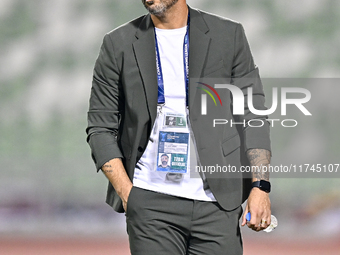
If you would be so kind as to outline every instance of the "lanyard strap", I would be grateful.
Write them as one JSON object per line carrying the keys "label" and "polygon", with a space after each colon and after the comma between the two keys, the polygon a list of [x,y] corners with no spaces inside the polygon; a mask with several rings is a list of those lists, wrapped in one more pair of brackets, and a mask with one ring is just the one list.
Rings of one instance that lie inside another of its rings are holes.
{"label": "lanyard strap", "polygon": [[[187,28],[186,33],[184,38],[183,49],[183,56],[184,72],[186,96],[186,106],[188,106],[188,97],[189,75],[189,31],[190,15],[188,15]],[[155,37],[156,63],[157,71],[158,93],[158,104],[164,104],[165,102],[164,89],[164,83],[161,64],[157,38],[156,31],[155,32]]]}

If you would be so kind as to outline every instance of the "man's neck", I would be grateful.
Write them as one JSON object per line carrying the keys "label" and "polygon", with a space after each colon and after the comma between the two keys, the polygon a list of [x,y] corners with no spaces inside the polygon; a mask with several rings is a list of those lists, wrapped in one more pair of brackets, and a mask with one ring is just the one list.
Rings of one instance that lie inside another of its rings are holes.
{"label": "man's neck", "polygon": [[189,11],[185,1],[178,1],[175,5],[170,8],[164,15],[160,16],[156,16],[152,14],[151,13],[151,18],[153,22],[155,27],[162,29],[175,29],[184,27],[187,25],[188,11]]}

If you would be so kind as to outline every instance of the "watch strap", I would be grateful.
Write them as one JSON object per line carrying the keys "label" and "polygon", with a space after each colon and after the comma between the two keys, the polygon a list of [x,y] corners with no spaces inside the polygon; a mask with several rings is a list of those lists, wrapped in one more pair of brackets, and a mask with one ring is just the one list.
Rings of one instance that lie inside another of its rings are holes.
{"label": "watch strap", "polygon": [[260,181],[256,181],[252,183],[252,187],[256,187],[268,193],[271,191],[271,185],[269,181],[261,180]]}

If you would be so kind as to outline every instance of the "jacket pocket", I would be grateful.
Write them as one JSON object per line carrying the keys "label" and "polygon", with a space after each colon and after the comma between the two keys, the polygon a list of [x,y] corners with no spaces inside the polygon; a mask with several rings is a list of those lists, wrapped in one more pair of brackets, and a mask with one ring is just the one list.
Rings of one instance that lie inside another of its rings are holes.
{"label": "jacket pocket", "polygon": [[226,157],[228,155],[240,147],[240,139],[238,133],[236,133],[223,141],[221,146],[222,146],[223,155]]}
{"label": "jacket pocket", "polygon": [[133,193],[135,192],[135,188],[133,185],[132,187],[129,194],[127,203],[126,210],[125,214],[127,215],[130,210],[129,209],[133,203],[132,198],[133,200]]}

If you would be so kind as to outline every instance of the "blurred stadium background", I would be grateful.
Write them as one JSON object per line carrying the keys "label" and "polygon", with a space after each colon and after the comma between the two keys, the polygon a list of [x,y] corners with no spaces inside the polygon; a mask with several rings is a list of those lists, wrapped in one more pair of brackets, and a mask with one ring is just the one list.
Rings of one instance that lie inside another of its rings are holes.
{"label": "blurred stadium background", "polygon": [[[130,0],[121,1],[111,0],[0,0],[0,241],[0,254],[9,254],[129,254],[124,215],[118,214],[105,204],[107,181],[101,173],[96,173],[85,138],[86,119],[92,76],[92,69],[105,33],[145,12],[140,1]],[[244,25],[253,54],[262,76],[267,78],[340,78],[340,0],[260,0],[256,1],[234,0],[187,0],[191,6],[239,21]],[[272,210],[279,220],[279,228],[271,234],[256,233],[244,228],[245,254],[339,254],[340,222],[340,180],[335,178],[319,179],[273,178]],[[314,128],[310,130],[291,131],[283,133],[277,129],[272,131],[273,161],[279,162],[282,155],[287,159],[293,155],[307,162],[339,163],[340,149],[338,130],[340,120],[328,118],[321,107],[316,107],[323,119],[313,119]],[[326,97],[322,104],[337,114],[339,103]],[[325,95],[324,86],[313,87],[313,95]]]}

